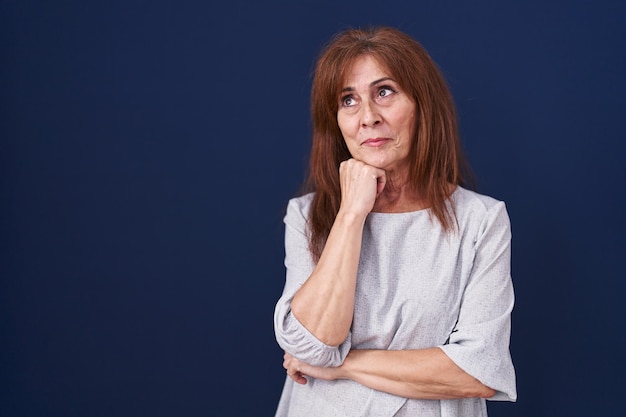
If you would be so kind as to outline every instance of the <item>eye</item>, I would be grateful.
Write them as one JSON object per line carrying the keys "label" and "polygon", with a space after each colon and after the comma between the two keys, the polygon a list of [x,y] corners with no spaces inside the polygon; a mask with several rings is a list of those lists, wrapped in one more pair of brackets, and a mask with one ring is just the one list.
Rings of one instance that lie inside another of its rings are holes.
{"label": "eye", "polygon": [[378,98],[379,97],[386,97],[396,92],[395,90],[388,86],[381,86],[377,93]]}
{"label": "eye", "polygon": [[341,98],[341,105],[344,107],[350,107],[356,104],[356,102],[352,95],[348,95]]}

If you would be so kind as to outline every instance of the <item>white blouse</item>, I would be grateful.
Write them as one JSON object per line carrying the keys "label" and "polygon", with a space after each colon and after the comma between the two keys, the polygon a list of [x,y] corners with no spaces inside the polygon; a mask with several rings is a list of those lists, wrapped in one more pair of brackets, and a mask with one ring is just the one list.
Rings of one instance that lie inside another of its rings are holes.
{"label": "white blouse", "polygon": [[[428,209],[405,213],[370,213],[365,222],[357,280],[354,317],[349,337],[338,347],[325,345],[300,324],[291,313],[291,300],[298,289],[311,274],[315,265],[308,250],[307,219],[313,193],[290,200],[285,218],[286,281],[283,293],[276,305],[274,323],[277,342],[286,352],[311,365],[328,367],[341,365],[350,349],[374,349],[401,350],[440,347],[460,368],[497,392],[491,400],[516,401],[515,374],[509,351],[510,317],[515,301],[510,273],[510,225],[504,202],[458,187],[451,197],[455,207],[458,229],[448,234]],[[487,416],[485,399],[476,398],[447,400],[425,400],[409,399],[374,390],[350,380],[323,381],[308,377],[307,385],[297,384],[287,377],[276,417],[409,416],[474,417]]]}

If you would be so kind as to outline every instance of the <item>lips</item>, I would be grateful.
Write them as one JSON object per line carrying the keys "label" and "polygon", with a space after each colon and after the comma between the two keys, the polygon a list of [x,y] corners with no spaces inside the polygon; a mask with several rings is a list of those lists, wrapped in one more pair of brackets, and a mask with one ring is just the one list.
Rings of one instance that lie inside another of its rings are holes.
{"label": "lips", "polygon": [[379,147],[392,140],[389,138],[371,138],[366,140],[361,144],[364,146],[375,147]]}

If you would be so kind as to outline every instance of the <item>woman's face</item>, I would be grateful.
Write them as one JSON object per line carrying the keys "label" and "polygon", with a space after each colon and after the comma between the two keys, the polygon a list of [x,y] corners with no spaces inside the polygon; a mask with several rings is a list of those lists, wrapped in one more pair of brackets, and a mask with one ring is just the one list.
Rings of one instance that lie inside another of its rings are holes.
{"label": "woman's face", "polygon": [[339,105],[337,115],[338,124],[352,157],[365,163],[385,170],[389,172],[408,169],[409,163],[408,156],[414,132],[416,107],[415,101],[401,90],[399,85],[373,57],[364,54],[356,60],[347,74],[346,80],[339,97]]}

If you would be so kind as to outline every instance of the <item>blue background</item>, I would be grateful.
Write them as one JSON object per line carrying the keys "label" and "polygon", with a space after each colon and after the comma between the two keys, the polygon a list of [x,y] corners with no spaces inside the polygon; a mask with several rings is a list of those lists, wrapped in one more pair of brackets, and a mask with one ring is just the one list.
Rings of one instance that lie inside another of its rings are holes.
{"label": "blue background", "polygon": [[622,1],[386,1],[212,2],[183,0],[51,1],[1,0],[0,9],[0,416],[272,416],[283,383],[282,355],[273,337],[272,311],[284,283],[282,219],[287,200],[297,192],[304,176],[310,142],[308,106],[311,67],[323,42],[340,29],[371,24],[395,25],[421,41],[444,71],[458,105],[462,138],[481,192],[506,201],[513,227],[513,273],[517,298],[511,347],[518,376],[518,403],[489,403],[491,416],[625,416],[624,253],[625,248],[626,3]]}

